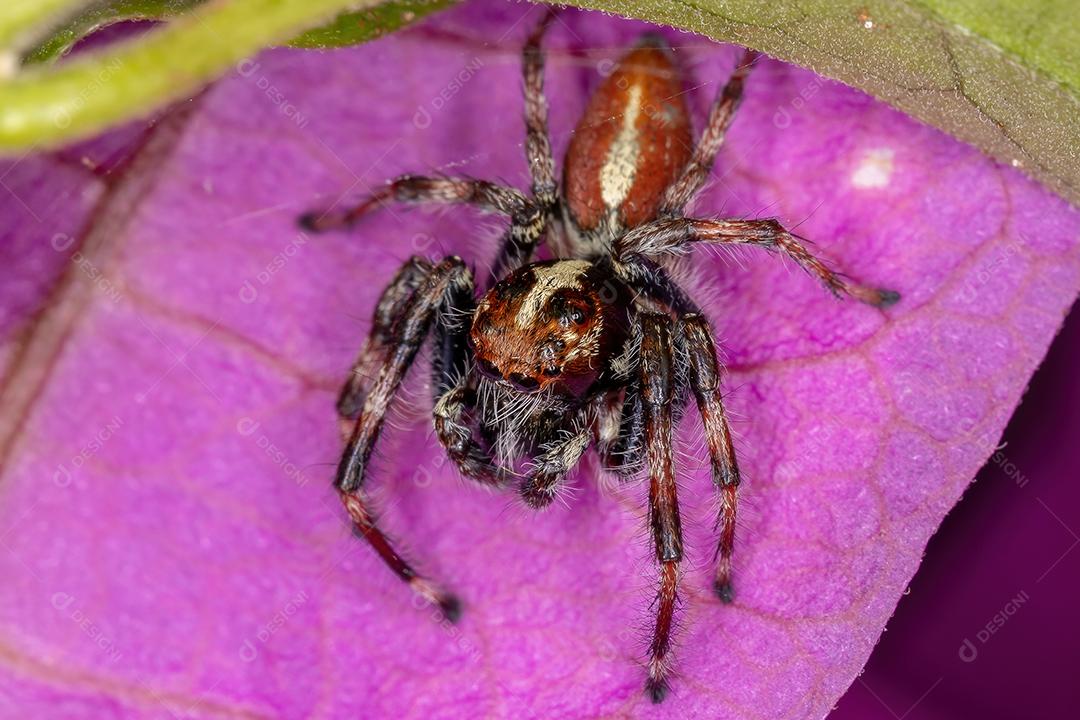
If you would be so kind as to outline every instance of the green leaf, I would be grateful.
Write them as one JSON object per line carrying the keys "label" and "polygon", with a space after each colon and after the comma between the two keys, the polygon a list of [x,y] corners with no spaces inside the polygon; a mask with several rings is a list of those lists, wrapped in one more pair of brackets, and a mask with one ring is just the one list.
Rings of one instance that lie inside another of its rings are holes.
{"label": "green leaf", "polygon": [[1017,57],[1023,65],[1037,70],[1066,86],[1075,97],[1080,91],[1080,6],[1073,0],[1043,0],[1037,3],[1026,0],[999,0],[991,2],[924,0],[923,5],[947,20],[984,38]]}
{"label": "green leaf", "polygon": [[438,10],[448,8],[456,0],[394,0],[363,11],[344,13],[328,24],[308,31],[293,39],[289,44],[295,47],[321,49],[346,46],[368,41],[410,24]]}
{"label": "green leaf", "polygon": [[998,160],[1019,167],[1075,203],[1080,203],[1080,3],[1072,0],[868,0],[855,4],[810,0],[797,3],[774,0],[571,0],[571,4],[649,20],[699,32],[715,39],[747,45],[861,89],[977,147]]}

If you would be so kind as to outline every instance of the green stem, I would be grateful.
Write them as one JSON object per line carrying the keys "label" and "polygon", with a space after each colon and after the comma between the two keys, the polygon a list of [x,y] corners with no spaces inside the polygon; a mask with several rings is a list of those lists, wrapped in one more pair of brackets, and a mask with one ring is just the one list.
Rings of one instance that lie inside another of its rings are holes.
{"label": "green stem", "polygon": [[[33,67],[0,85],[0,150],[60,142],[90,135],[120,121],[190,95],[238,61],[271,44],[287,41],[299,32],[328,21],[344,10],[376,5],[377,0],[214,0],[174,19],[169,24],[140,38],[73,59],[54,67]],[[4,27],[14,27],[15,23],[5,19]],[[62,0],[39,0],[59,5]]]}
{"label": "green stem", "polygon": [[25,43],[27,38],[55,19],[75,11],[78,7],[88,4],[88,0],[5,0],[3,10],[0,14],[0,47],[5,49],[16,48]]}

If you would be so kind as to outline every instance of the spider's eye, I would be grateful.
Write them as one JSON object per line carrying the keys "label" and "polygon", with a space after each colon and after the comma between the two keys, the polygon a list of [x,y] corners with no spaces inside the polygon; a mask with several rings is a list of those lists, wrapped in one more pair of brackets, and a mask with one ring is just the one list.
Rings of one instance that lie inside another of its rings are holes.
{"label": "spider's eye", "polygon": [[561,370],[556,367],[548,367],[543,369],[543,375],[547,377],[556,377],[561,374]]}
{"label": "spider's eye", "polygon": [[578,300],[573,300],[557,294],[551,301],[550,308],[552,315],[557,318],[560,324],[565,327],[572,325],[580,326],[585,323],[590,313],[590,307]]}
{"label": "spider's eye", "polygon": [[493,363],[483,358],[480,358],[476,361],[481,372],[492,379],[498,379],[502,377],[502,375],[497,366]]}
{"label": "spider's eye", "polygon": [[565,349],[566,343],[558,338],[547,342],[542,345],[540,351],[540,357],[545,360],[550,361],[555,359],[558,354]]}
{"label": "spider's eye", "polygon": [[518,373],[511,373],[508,379],[517,389],[524,391],[529,391],[537,389],[539,386],[539,381],[534,378]]}

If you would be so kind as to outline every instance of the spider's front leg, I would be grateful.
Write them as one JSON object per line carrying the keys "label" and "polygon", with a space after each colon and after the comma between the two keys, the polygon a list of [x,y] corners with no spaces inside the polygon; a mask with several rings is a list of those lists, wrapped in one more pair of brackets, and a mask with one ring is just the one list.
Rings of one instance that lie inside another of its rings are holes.
{"label": "spider's front leg", "polygon": [[[625,383],[622,392],[611,393],[598,408],[596,425],[594,433],[599,455],[604,467],[623,479],[631,479],[645,466],[646,445],[639,360],[641,344],[640,323],[636,323],[635,333],[626,346],[623,358],[616,362],[627,371],[620,376]],[[634,287],[641,287],[644,294],[669,305],[678,314],[694,312],[698,309],[666,275],[653,278],[660,284],[651,286],[647,283]],[[684,344],[676,344],[674,349],[678,354],[675,359],[678,370],[673,371],[674,395],[679,398],[685,397],[687,392],[687,372],[682,370],[686,365]],[[672,423],[677,426],[683,410],[683,402],[675,402],[672,408]]]}
{"label": "spider's front leg", "polygon": [[337,410],[343,421],[348,421],[348,434],[352,433],[352,423],[358,416],[362,407],[367,385],[374,377],[385,356],[387,350],[394,338],[395,323],[419,286],[430,275],[432,267],[429,261],[414,255],[403,264],[394,278],[382,293],[373,312],[371,329],[368,337],[351,369],[349,376],[340,393],[337,403]]}
{"label": "spider's front leg", "polygon": [[459,258],[453,257],[439,262],[426,275],[404,307],[396,324],[392,343],[385,349],[382,366],[375,382],[366,396],[360,415],[337,470],[335,485],[358,534],[364,537],[387,565],[421,597],[440,608],[446,618],[454,621],[460,612],[459,601],[419,574],[396,550],[378,525],[363,487],[372,450],[381,432],[391,401],[418,352],[433,322],[451,310],[449,301],[464,292],[472,293],[472,275]]}
{"label": "spider's front leg", "polygon": [[654,703],[662,701],[667,692],[673,622],[679,579],[679,565],[683,557],[683,543],[672,445],[673,406],[677,401],[675,384],[673,377],[675,363],[669,318],[666,314],[644,313],[640,318],[642,333],[640,367],[642,410],[645,432],[645,447],[649,478],[649,522],[660,570],[656,622],[651,643],[646,689]]}
{"label": "spider's front leg", "polygon": [[442,178],[405,175],[392,181],[357,205],[343,210],[312,211],[301,216],[298,222],[303,229],[317,233],[349,228],[370,212],[391,201],[419,204],[467,204],[509,217],[510,222],[493,265],[491,275],[494,280],[528,262],[547,228],[551,214],[550,207],[534,202],[516,189],[485,181],[456,178]]}
{"label": "spider's front leg", "polygon": [[820,280],[830,292],[838,296],[848,296],[875,307],[889,307],[901,299],[898,292],[882,288],[876,288],[850,282],[829,268],[825,263],[815,256],[790,232],[774,219],[743,220],[727,219],[666,218],[650,222],[635,228],[616,241],[615,253],[620,262],[633,267],[644,257],[683,252],[688,244],[697,242],[724,245],[750,245],[778,251],[793,259],[805,270]]}

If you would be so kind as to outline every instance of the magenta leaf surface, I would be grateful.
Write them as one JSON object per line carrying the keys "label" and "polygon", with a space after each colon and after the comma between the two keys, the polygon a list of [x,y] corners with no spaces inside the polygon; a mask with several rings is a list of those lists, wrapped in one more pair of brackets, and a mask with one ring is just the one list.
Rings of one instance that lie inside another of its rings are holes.
{"label": "magenta leaf surface", "polygon": [[[738,447],[748,480],[738,538],[735,604],[724,607],[708,593],[714,501],[698,421],[690,412],[680,431],[680,488],[688,546],[677,662],[671,698],[654,708],[640,690],[654,576],[644,524],[645,489],[641,482],[608,488],[591,460],[574,477],[573,502],[538,515],[457,479],[431,438],[424,373],[416,373],[382,446],[371,481],[386,524],[422,567],[460,593],[466,612],[457,628],[436,622],[350,531],[329,482],[341,448],[333,397],[366,330],[372,304],[397,265],[413,253],[458,253],[484,267],[495,247],[499,223],[468,210],[384,210],[350,235],[300,236],[293,221],[301,211],[365,192],[401,172],[445,172],[500,179],[525,188],[518,49],[540,11],[531,5],[469,3],[395,36],[361,47],[322,53],[281,50],[263,54],[143,135],[117,134],[71,151],[8,162],[2,170],[4,379],[0,426],[0,717],[92,718],[822,717],[859,672],[914,571],[928,539],[990,453],[1080,285],[1079,218],[1074,209],[1016,173],[850,89],[773,61],[758,66],[698,214],[781,217],[851,276],[901,290],[904,300],[886,311],[834,300],[789,264],[763,253],[695,254],[694,283],[725,346]],[[560,154],[598,76],[645,25],[568,11],[551,31],[548,77],[555,148]],[[698,124],[739,52],[690,35],[668,32],[691,76],[690,100]]]}

